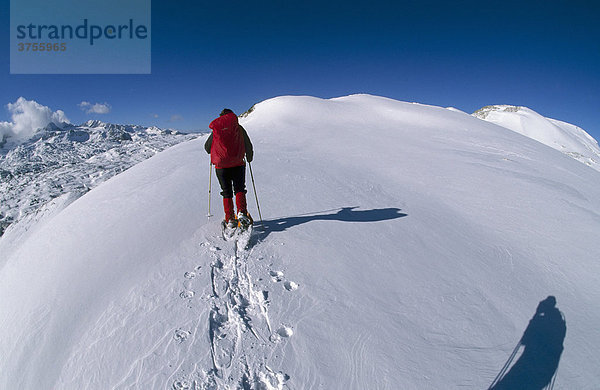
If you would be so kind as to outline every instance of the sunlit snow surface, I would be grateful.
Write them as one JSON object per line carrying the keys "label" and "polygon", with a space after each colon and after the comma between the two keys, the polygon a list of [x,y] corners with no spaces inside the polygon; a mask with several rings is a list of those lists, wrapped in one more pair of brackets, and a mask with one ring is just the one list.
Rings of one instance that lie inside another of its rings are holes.
{"label": "sunlit snow surface", "polygon": [[260,224],[248,173],[250,211],[257,222],[249,248],[237,248],[232,241],[225,242],[220,236],[220,197],[213,179],[212,219],[207,220],[209,169],[202,138],[174,146],[99,185],[42,224],[0,264],[0,389],[411,389],[488,388],[520,340],[540,301],[554,295],[568,327],[554,389],[595,389],[600,380],[596,362],[600,317],[600,241],[600,173],[561,153],[511,131],[460,112],[363,95],[328,100],[306,97],[281,97],[262,102],[242,122],[255,145],[255,159],[252,166],[264,222]]}

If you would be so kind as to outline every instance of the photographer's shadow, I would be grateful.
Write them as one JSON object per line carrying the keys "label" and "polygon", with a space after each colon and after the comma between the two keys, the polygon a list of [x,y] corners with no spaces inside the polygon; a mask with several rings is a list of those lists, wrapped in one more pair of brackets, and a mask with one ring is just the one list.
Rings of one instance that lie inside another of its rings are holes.
{"label": "photographer's shadow", "polygon": [[[563,349],[563,343],[566,333],[566,322],[561,312],[556,307],[556,300],[554,296],[550,296],[540,302],[535,313],[515,350],[503,368],[489,388],[491,390],[540,390],[553,383]],[[520,346],[524,346],[524,350],[521,356],[505,375],[505,373],[512,361],[516,356]]]}

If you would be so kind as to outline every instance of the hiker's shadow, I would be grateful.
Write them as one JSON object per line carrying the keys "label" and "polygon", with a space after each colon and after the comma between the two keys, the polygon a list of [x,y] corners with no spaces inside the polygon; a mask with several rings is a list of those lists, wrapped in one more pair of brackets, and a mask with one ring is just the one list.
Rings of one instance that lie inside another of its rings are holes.
{"label": "hiker's shadow", "polygon": [[[528,390],[541,390],[552,382],[558,368],[561,354],[563,350],[563,343],[566,333],[566,323],[562,314],[556,307],[556,300],[554,296],[550,296],[540,302],[535,313],[515,350],[490,388],[492,390],[507,390],[511,389]],[[520,346],[524,346],[524,351],[517,361],[505,375],[504,371],[510,366],[511,361],[515,356]]]}
{"label": "hiker's shadow", "polygon": [[[354,210],[359,207],[346,207],[338,209],[329,210],[317,213],[295,216],[263,221],[257,228],[257,240],[262,241],[270,234],[274,232],[282,232],[292,227],[312,221],[322,220],[326,220],[348,222],[374,222],[390,220],[407,216],[405,213],[400,213],[401,209],[395,208],[388,208],[365,210]],[[329,214],[323,214],[329,212]]]}

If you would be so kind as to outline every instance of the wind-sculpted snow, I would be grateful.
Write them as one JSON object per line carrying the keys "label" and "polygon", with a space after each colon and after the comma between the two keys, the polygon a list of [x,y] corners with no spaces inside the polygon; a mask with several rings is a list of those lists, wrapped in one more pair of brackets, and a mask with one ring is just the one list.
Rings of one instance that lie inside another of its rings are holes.
{"label": "wind-sculpted snow", "polygon": [[[253,190],[248,179],[248,205],[256,223],[247,246],[224,240],[220,234],[221,208],[216,182],[213,177],[211,220],[206,219],[209,193],[208,157],[203,148],[205,137],[176,145],[101,184],[37,227],[23,242],[15,243],[0,269],[0,389],[171,389],[175,390],[404,389],[483,389],[509,382],[520,389],[551,381],[555,389],[595,389],[600,380],[596,362],[600,317],[600,262],[600,173],[559,152],[498,125],[453,110],[364,95],[324,100],[310,97],[279,97],[259,103],[242,121],[253,142],[256,154],[252,166],[264,221],[259,221]],[[526,367],[536,367],[536,373],[527,376]]]}
{"label": "wind-sculpted snow", "polygon": [[63,207],[96,186],[117,174],[175,144],[194,138],[194,135],[185,135],[169,130],[162,130],[155,127],[147,128],[141,126],[108,124],[98,121],[89,121],[80,126],[64,124],[62,129],[51,123],[44,129],[39,130],[32,138],[9,149],[7,145],[0,155],[0,237],[11,224],[30,218],[37,220],[54,208]]}

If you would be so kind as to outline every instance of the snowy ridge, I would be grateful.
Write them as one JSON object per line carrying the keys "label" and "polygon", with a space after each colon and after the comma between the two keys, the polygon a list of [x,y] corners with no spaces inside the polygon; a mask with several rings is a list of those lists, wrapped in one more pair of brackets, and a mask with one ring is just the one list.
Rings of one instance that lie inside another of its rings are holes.
{"label": "snowy ridge", "polygon": [[0,184],[0,237],[11,224],[27,218],[41,219],[52,205],[66,204],[52,200],[59,198],[68,200],[67,204],[102,182],[141,161],[172,145],[194,138],[194,135],[186,135],[170,130],[162,130],[155,127],[146,128],[141,126],[109,124],[96,120],[90,120],[79,126],[63,123],[60,127],[53,123],[38,131],[28,140],[11,146],[7,144],[0,154],[0,176],[2,180]]}
{"label": "snowy ridge", "polygon": [[503,105],[485,106],[472,114],[473,116],[499,125],[538,141],[564,153],[577,160],[582,162],[595,169],[600,171],[600,148],[596,140],[582,129],[574,125],[561,121],[544,117],[536,112],[526,107]]}
{"label": "snowy ridge", "polygon": [[[247,251],[220,239],[220,209],[213,197],[213,219],[206,220],[208,170],[203,138],[176,145],[102,183],[49,219],[30,238],[16,246],[0,268],[0,357],[0,388],[14,389],[269,389],[406,389],[487,388],[501,370],[526,330],[563,348],[558,368],[543,369],[540,375],[555,376],[555,389],[595,389],[600,379],[595,360],[600,318],[598,282],[600,250],[600,174],[552,149],[504,128],[457,111],[365,95],[324,100],[310,97],[280,97],[261,102],[242,121],[256,147],[253,168],[264,221],[257,226]],[[554,295],[567,328],[565,339],[550,340],[530,325],[539,303]],[[514,360],[527,364],[544,361],[546,353],[531,353],[531,346],[518,347]],[[257,220],[252,190],[248,191],[250,211]]]}

